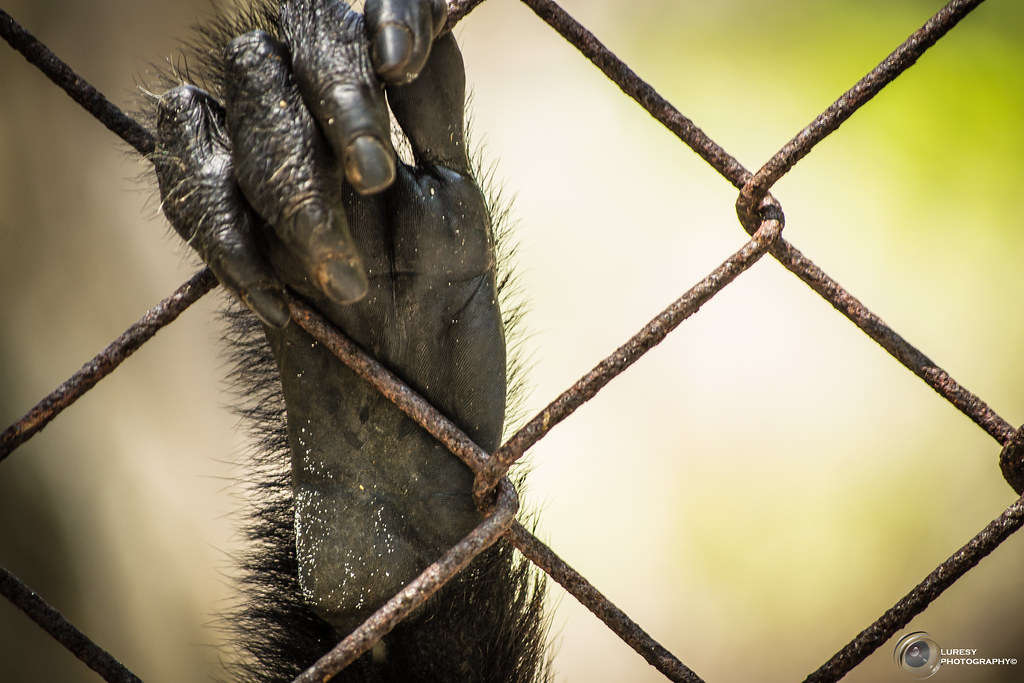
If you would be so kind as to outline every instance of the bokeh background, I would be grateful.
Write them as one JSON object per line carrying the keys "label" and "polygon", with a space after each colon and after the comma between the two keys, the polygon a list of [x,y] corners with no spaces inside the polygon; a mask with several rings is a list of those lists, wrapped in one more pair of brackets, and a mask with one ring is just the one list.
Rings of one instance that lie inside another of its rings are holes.
{"label": "bokeh background", "polygon": [[[801,680],[1015,500],[996,466],[1000,447],[768,256],[534,448],[527,499],[539,518],[539,536],[707,681]],[[1024,171],[1024,4],[990,0],[795,168],[773,190],[786,211],[788,239],[1014,425],[1024,420],[1024,321],[1018,302],[1024,290],[1024,234],[1019,203]],[[147,681],[201,681],[216,676],[219,636],[210,623],[230,595],[234,462],[246,446],[227,405],[214,295],[192,309],[0,467],[0,560]],[[526,414],[537,411],[744,242],[733,208],[736,191],[519,3],[490,0],[457,27],[473,92],[473,136],[516,201],[518,270],[527,307],[523,347],[529,368]],[[7,47],[0,47],[0,423],[8,425],[189,275],[191,262],[160,216],[144,163]],[[566,0],[563,6],[749,169],[758,166],[941,6],[937,0],[804,0],[703,2]],[[3,1],[5,8],[119,105],[134,107],[149,64],[161,62],[209,10],[209,2],[145,0]],[[1024,536],[1007,541],[907,628],[926,630],[942,645],[1021,660],[1016,668],[943,668],[938,681],[1011,681],[1024,677]],[[557,586],[551,590],[556,681],[657,681],[660,676]],[[0,604],[0,681],[98,680],[6,602]],[[909,681],[893,665],[891,640],[848,677],[850,681]]]}

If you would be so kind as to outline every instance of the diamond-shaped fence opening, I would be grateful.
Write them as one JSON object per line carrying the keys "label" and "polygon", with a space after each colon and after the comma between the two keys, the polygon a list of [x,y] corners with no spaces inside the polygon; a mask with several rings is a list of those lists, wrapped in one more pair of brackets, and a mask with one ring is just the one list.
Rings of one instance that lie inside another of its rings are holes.
{"label": "diamond-shaped fence opening", "polygon": [[[982,69],[986,61],[1024,61],[999,28],[1021,22],[1022,12],[1004,3],[951,2],[929,19],[926,3],[848,9],[847,15],[804,6],[802,31],[816,36],[798,49],[786,21],[740,4],[707,11],[642,1],[631,11],[666,16],[650,35],[619,38],[646,68],[625,63],[558,5],[541,0],[523,2],[637,103],[596,107],[577,96],[609,85],[552,33],[521,21],[507,50],[463,36],[471,82],[475,54],[507,62],[508,89],[539,88],[549,108],[487,103],[486,87],[476,87],[483,120],[519,120],[515,135],[537,137],[549,154],[510,160],[553,186],[551,234],[523,237],[527,254],[556,264],[551,298],[582,289],[587,308],[562,311],[567,319],[636,321],[602,346],[604,330],[573,329],[574,351],[552,353],[561,386],[498,451],[487,458],[422,401],[402,405],[477,471],[480,496],[497,484],[507,465],[541,439],[534,478],[558,477],[538,516],[551,550],[508,516],[512,492],[502,484],[495,514],[471,538],[444,557],[427,583],[443,581],[488,540],[502,534],[670,680],[719,680],[710,670],[747,678],[837,680],[877,651],[891,658],[891,640],[911,626],[930,628],[923,611],[1024,523],[1024,502],[994,485],[996,466],[1019,493],[1024,485],[1024,447],[1012,414],[1002,416],[927,355],[904,326],[940,342],[968,373],[996,387],[998,406],[1021,403],[1012,375],[1022,330],[1012,324],[1021,239],[993,228],[998,213],[977,200],[972,189],[998,187],[1015,192],[1020,165],[985,166],[982,151],[1020,152],[1024,120],[1017,88],[1004,80],[1013,69]],[[215,283],[202,271],[3,434],[0,457],[5,457]],[[1006,617],[1019,602],[1019,580],[1006,568],[1002,604],[980,587],[974,612],[969,598],[956,604],[965,627],[935,637],[1001,660],[1024,655],[1022,630]],[[132,676],[7,573],[0,581],[4,594],[110,681]],[[406,401],[396,382],[296,302],[292,315],[384,391]],[[141,152],[153,144],[79,79],[64,83],[90,111]],[[895,26],[906,26],[877,54],[878,67],[846,66],[829,50],[841,40],[880,41]],[[850,74],[845,93],[816,115],[799,80],[821,72]],[[315,680],[369,648],[381,632],[365,626],[302,679]],[[61,68],[4,13],[0,25],[8,41],[59,81]],[[869,305],[889,294],[903,303],[903,324],[890,328]],[[568,539],[544,527],[547,513],[575,511],[578,527]],[[610,602],[599,593],[608,566],[632,578]],[[869,229],[896,195],[906,202],[889,233]],[[594,204],[618,217],[616,230],[587,234]],[[669,215],[650,211],[644,192],[679,197]],[[858,141],[842,158],[856,167],[835,176],[836,138]],[[558,134],[591,126],[605,137],[597,145]],[[714,117],[697,117],[700,105],[731,123],[720,126],[744,153],[734,157]],[[612,160],[610,177],[585,172],[589,156]],[[774,72],[764,67],[777,54],[790,54],[794,72]],[[544,471],[547,461],[579,448],[582,459]],[[544,68],[555,55],[574,64],[554,79]],[[621,267],[629,254],[645,254],[648,273]],[[452,2],[453,24],[481,2]],[[972,426],[972,436],[939,430],[938,421]],[[660,291],[665,308],[645,310],[647,289]],[[744,95],[715,110],[716,95],[734,88]],[[661,94],[641,78],[649,69],[667,82]],[[980,671],[1014,681],[1013,664]],[[600,25],[609,18],[584,4],[578,11]],[[817,257],[816,247],[844,268],[841,277]],[[857,327],[877,344],[848,342]],[[552,553],[561,549],[591,583]],[[664,49],[640,50],[644,41],[666,40]],[[820,628],[797,629],[800,618],[819,620]],[[405,613],[391,604],[382,613],[396,621]],[[807,384],[807,374],[823,374],[830,383]],[[614,443],[612,457],[596,448],[601,441]],[[789,202],[789,179],[802,190]],[[963,517],[933,511],[964,508]],[[579,440],[568,447],[559,430]],[[698,424],[714,414],[711,431]],[[486,4],[478,21],[492,21]]]}

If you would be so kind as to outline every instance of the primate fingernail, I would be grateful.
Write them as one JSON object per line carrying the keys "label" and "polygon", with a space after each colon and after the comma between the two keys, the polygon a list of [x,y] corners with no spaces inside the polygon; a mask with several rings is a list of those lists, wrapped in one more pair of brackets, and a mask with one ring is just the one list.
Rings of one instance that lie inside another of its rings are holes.
{"label": "primate fingernail", "polygon": [[258,288],[254,287],[243,291],[241,297],[246,306],[256,314],[263,322],[272,327],[279,328],[285,326],[290,319],[290,315],[288,305],[282,292],[274,287],[266,287]]}
{"label": "primate fingernail", "polygon": [[400,83],[410,79],[411,75],[406,73],[406,66],[412,54],[413,46],[413,37],[410,31],[404,26],[393,23],[386,23],[380,27],[373,43],[373,58],[379,74],[387,81]]}
{"label": "primate fingernail", "polygon": [[339,303],[351,303],[360,299],[365,295],[368,289],[368,282],[362,266],[358,259],[335,258],[327,261],[320,267],[318,277],[322,290]]}
{"label": "primate fingernail", "polygon": [[394,154],[378,139],[370,135],[361,135],[347,145],[344,154],[344,163],[346,176],[356,189],[363,194],[379,192],[387,187],[393,182],[396,173]]}

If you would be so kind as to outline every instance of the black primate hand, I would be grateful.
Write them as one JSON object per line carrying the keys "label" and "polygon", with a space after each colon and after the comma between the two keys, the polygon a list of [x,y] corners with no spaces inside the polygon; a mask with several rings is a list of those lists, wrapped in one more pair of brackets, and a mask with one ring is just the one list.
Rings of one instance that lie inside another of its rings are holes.
{"label": "black primate hand", "polygon": [[[443,0],[366,0],[365,17],[338,0],[253,0],[246,10],[209,28],[193,58],[201,61],[212,95],[188,84],[172,88],[158,99],[155,164],[165,213],[227,288],[259,317],[267,345],[244,317],[236,320],[239,389],[257,406],[249,410],[263,456],[287,456],[291,481],[264,474],[257,480],[241,583],[247,597],[232,621],[246,658],[239,680],[291,680],[483,521],[472,500],[470,469],[289,319],[286,288],[305,298],[353,340],[439,409],[487,452],[498,447],[504,421],[506,348],[495,274],[494,242],[488,207],[471,173],[464,137],[465,72],[453,37],[440,35],[447,11]],[[345,681],[533,681],[544,672],[542,590],[504,541],[488,549],[343,674]],[[399,161],[392,144],[392,116],[407,141],[414,164]]]}
{"label": "black primate hand", "polygon": [[[287,285],[317,301],[323,298],[342,305],[366,297],[370,279],[408,268],[415,272],[440,269],[457,279],[478,274],[479,253],[468,254],[463,264],[446,252],[440,262],[416,250],[424,243],[473,251],[489,250],[486,211],[470,178],[463,136],[464,76],[457,47],[450,35],[433,42],[447,18],[444,0],[368,0],[365,18],[336,0],[288,0],[280,5],[280,40],[260,30],[238,37],[227,46],[222,84],[223,103],[192,85],[179,86],[163,95],[159,101],[157,170],[165,214],[230,289],[267,324],[280,327],[288,321],[282,285]],[[357,202],[353,192],[370,196],[393,186],[398,174],[401,187],[421,202],[386,216],[377,205]],[[398,166],[392,145],[385,87],[393,113],[410,141],[419,169]],[[350,224],[369,219],[381,223],[369,234],[353,234]],[[382,253],[380,240],[394,238],[393,253]],[[443,246],[434,239],[439,228],[445,232]],[[471,227],[463,232],[449,217]],[[376,216],[351,215],[368,209]],[[452,244],[452,232],[464,243]]]}
{"label": "black primate hand", "polygon": [[[365,18],[338,0],[284,0],[278,16],[253,14],[262,29],[228,37],[223,59],[213,64],[216,96],[186,84],[166,92],[158,102],[156,167],[165,214],[228,288],[261,319],[276,362],[286,409],[294,505],[295,558],[302,601],[340,633],[347,633],[481,521],[470,495],[472,475],[461,462],[289,320],[285,286],[307,299],[347,335],[440,409],[484,449],[496,449],[502,429],[505,397],[505,343],[496,289],[493,238],[486,202],[470,171],[463,130],[465,77],[458,47],[450,35],[437,37],[447,18],[444,0],[367,0]],[[505,635],[487,634],[460,615],[470,633],[462,639],[442,617],[429,616],[433,655],[468,662]],[[464,580],[464,603],[483,606],[508,583],[508,554]],[[398,161],[392,145],[389,108],[408,141],[416,165]]]}

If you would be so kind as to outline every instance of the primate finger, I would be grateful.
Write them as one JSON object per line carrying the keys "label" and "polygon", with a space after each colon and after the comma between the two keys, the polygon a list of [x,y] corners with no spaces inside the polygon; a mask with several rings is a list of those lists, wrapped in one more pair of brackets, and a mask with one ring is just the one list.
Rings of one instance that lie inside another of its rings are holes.
{"label": "primate finger", "polygon": [[444,25],[447,18],[447,4],[442,0],[367,0],[364,10],[371,47],[371,56],[378,75],[385,82],[391,84],[403,84],[412,81],[420,72],[428,57],[432,42]]}
{"label": "primate finger", "polygon": [[195,248],[223,285],[242,300],[264,323],[275,327],[284,326],[290,318],[283,287],[257,248],[251,214],[234,180],[230,155],[223,132],[224,111],[211,96],[195,87],[184,85],[163,94],[158,102],[157,145],[153,158],[160,188],[163,210],[177,232]]}
{"label": "primate finger", "polygon": [[387,96],[390,106],[409,141],[418,163],[440,165],[464,174],[469,173],[469,160],[465,145],[464,124],[465,90],[465,75],[462,57],[454,38],[450,33],[436,40],[426,64],[416,79],[407,85],[387,86]]}
{"label": "primate finger", "polygon": [[328,149],[292,81],[286,48],[267,34],[257,31],[232,40],[226,55],[226,118],[238,184],[255,211],[271,225],[289,253],[284,279],[300,288],[308,278],[322,292],[341,304],[355,301],[365,294],[368,284],[361,260],[350,234],[340,197],[340,182]]}
{"label": "primate finger", "polygon": [[292,66],[300,92],[335,153],[342,161],[346,177],[356,190],[364,194],[376,193],[391,185],[395,178],[396,158],[390,135],[390,123],[382,87],[374,73],[369,57],[363,17],[338,0],[286,0],[281,7],[281,25],[292,54]]}

